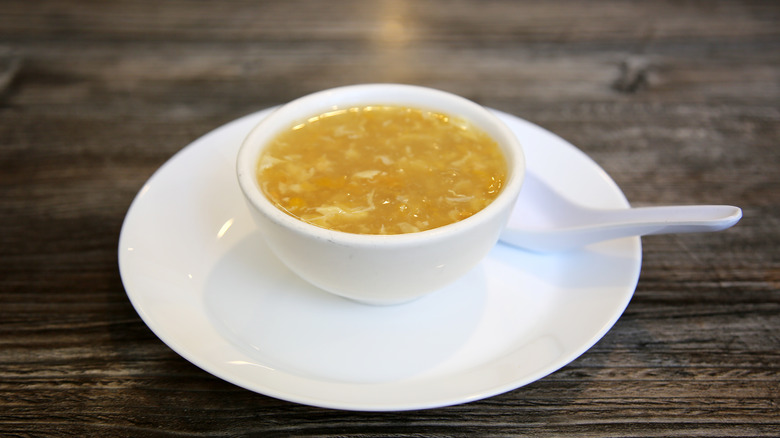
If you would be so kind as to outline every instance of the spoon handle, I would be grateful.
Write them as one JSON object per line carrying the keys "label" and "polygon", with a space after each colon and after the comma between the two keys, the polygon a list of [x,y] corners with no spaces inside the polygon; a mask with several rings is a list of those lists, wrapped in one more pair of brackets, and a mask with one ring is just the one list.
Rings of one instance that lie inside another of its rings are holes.
{"label": "spoon handle", "polygon": [[579,228],[596,227],[607,229],[624,229],[628,231],[636,229],[636,232],[628,235],[641,235],[721,231],[736,224],[742,216],[741,208],[725,205],[692,205],[690,206],[660,206],[605,210],[590,210],[586,223],[582,223]]}
{"label": "spoon handle", "polygon": [[537,252],[554,252],[568,250],[597,242],[630,236],[639,236],[659,234],[705,232],[719,231],[730,227],[737,223],[743,215],[739,207],[720,205],[699,205],[697,206],[666,206],[603,210],[588,210],[581,212],[577,220],[578,225],[551,229],[520,229],[508,227],[502,232],[500,238],[503,242]]}

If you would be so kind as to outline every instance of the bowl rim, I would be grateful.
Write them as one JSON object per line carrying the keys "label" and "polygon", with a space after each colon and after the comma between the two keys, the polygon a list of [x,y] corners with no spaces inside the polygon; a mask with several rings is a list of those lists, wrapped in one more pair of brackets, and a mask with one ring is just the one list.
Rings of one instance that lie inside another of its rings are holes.
{"label": "bowl rim", "polygon": [[[526,171],[525,157],[520,142],[510,128],[491,111],[477,103],[455,94],[432,88],[413,85],[389,83],[372,83],[342,86],[307,94],[278,107],[251,129],[242,142],[236,160],[237,179],[243,193],[250,204],[265,217],[277,225],[299,234],[345,246],[360,247],[404,247],[421,245],[457,236],[494,218],[502,212],[512,208],[519,194]],[[509,178],[499,194],[491,203],[468,218],[435,228],[418,232],[399,234],[361,234],[332,230],[311,224],[289,215],[278,208],[263,194],[256,177],[257,160],[265,144],[282,130],[287,129],[296,123],[325,112],[358,105],[402,105],[440,112],[461,118],[486,131],[500,146],[505,156],[509,170]]]}

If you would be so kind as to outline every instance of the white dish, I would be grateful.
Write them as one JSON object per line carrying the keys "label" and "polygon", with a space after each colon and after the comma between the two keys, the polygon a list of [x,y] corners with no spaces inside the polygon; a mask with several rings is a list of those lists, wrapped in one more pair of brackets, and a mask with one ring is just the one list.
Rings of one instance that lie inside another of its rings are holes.
{"label": "white dish", "polygon": [[[484,261],[457,283],[406,305],[383,307],[366,306],[318,290],[289,272],[268,250],[252,222],[235,177],[235,156],[244,136],[270,109],[243,117],[209,133],[180,151],[156,172],[143,187],[127,212],[119,242],[119,268],[128,296],[141,317],[160,339],[189,361],[216,376],[250,390],[284,400],[328,408],[369,411],[387,411],[431,408],[478,400],[521,387],[562,368],[594,345],[617,321],[633,295],[641,267],[641,240],[635,237],[600,243],[565,255],[537,255],[498,244]],[[619,188],[597,164],[563,139],[529,122],[497,112],[522,141],[529,169],[558,192],[593,207],[621,208],[629,205]]]}

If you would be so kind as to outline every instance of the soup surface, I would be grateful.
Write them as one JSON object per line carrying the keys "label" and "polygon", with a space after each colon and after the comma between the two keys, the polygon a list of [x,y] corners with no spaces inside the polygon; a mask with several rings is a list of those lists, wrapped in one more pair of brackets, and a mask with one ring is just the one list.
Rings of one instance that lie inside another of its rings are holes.
{"label": "soup surface", "polygon": [[471,216],[492,202],[501,190],[507,175],[507,163],[498,145],[485,133],[463,121],[442,114],[410,108],[391,106],[363,106],[329,112],[314,117],[279,134],[266,148],[258,162],[257,177],[263,192],[278,208],[294,217],[318,226],[339,231],[364,234],[398,234],[422,231],[446,225]]}

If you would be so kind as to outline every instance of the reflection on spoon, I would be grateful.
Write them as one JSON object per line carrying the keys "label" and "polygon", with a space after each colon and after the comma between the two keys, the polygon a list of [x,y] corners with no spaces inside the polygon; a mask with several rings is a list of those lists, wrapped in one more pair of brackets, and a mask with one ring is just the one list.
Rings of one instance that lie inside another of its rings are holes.
{"label": "reflection on spoon", "polygon": [[[565,251],[581,247],[592,243],[624,237],[658,234],[704,232],[719,231],[735,225],[742,216],[741,208],[724,205],[664,206],[617,209],[594,209],[583,206],[563,197],[533,174],[528,173],[514,211],[499,239],[505,243],[531,251],[543,253]],[[528,205],[534,205],[535,209],[529,209]]]}

